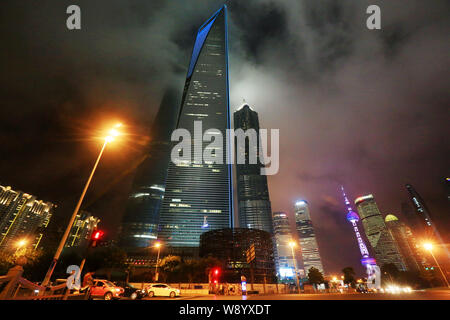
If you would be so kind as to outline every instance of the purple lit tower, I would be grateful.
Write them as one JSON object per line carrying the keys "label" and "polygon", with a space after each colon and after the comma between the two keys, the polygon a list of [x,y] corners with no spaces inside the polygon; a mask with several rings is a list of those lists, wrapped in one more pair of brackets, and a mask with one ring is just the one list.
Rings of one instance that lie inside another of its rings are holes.
{"label": "purple lit tower", "polygon": [[376,266],[376,262],[375,259],[370,257],[367,247],[364,242],[359,231],[357,224],[359,220],[359,215],[351,208],[350,203],[345,193],[343,186],[341,188],[344,199],[348,212],[346,217],[348,221],[352,224],[354,232],[355,232],[359,247],[362,257],[361,261],[362,265],[366,268],[369,278],[373,272],[373,266]]}

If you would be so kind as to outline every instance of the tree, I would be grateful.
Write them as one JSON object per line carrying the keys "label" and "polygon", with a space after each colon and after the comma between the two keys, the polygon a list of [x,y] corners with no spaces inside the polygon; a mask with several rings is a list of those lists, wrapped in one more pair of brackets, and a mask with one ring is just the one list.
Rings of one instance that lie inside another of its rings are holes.
{"label": "tree", "polygon": [[308,279],[311,284],[319,284],[324,282],[324,278],[322,273],[317,268],[313,267],[311,267],[308,271]]}
{"label": "tree", "polygon": [[342,271],[344,275],[344,283],[346,284],[350,284],[354,289],[356,281],[354,277],[356,273],[352,267],[346,267],[342,269]]}
{"label": "tree", "polygon": [[166,281],[170,278],[174,278],[174,273],[182,262],[181,257],[177,256],[169,255],[165,257],[159,262],[159,269],[164,281]]}
{"label": "tree", "polygon": [[0,251],[0,275],[6,274],[10,268],[14,266],[17,259],[21,256],[26,256],[27,262],[24,266],[24,277],[30,277],[29,281],[34,279],[32,271],[42,263],[43,251],[40,249],[34,250],[36,249],[29,248],[22,250],[19,254],[9,251]]}

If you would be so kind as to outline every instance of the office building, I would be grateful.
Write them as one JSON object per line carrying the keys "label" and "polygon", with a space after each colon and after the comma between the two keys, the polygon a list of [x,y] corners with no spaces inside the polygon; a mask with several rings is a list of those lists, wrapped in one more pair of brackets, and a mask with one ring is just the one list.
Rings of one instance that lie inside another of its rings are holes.
{"label": "office building", "polygon": [[[290,242],[294,240],[293,237],[288,219],[287,213],[283,212],[274,212],[273,215],[274,237],[276,245],[275,255],[275,259],[277,271],[278,279],[282,281],[282,280],[287,279],[295,279],[295,265],[291,247],[289,245]],[[300,258],[300,253],[297,245],[294,249],[294,255]]]}
{"label": "office building", "polygon": [[[259,123],[258,114],[250,108],[248,104],[243,104],[238,110],[234,112],[234,126],[235,130],[241,129],[245,132],[248,130],[253,129],[254,136],[245,136],[245,147],[243,143],[238,143],[237,136],[235,145],[236,151],[236,159],[241,152],[246,163],[239,163],[236,160],[236,176],[239,225],[243,228],[252,228],[266,231],[272,234],[273,230],[272,214],[266,175],[261,175],[261,168],[265,166],[259,161]],[[256,156],[256,163],[250,163],[250,153]],[[250,151],[250,146],[249,139],[253,139],[253,145],[257,147]]]}
{"label": "office building", "polygon": [[167,172],[171,149],[172,144],[170,138],[173,130],[175,129],[179,102],[177,91],[169,86],[165,92],[162,99],[159,110],[152,125],[150,133],[150,142],[144,159],[137,169],[135,175],[131,191],[126,205],[126,209],[122,221],[119,240],[119,246],[123,248],[128,252],[132,252],[139,251],[139,248],[146,248],[152,245],[157,237],[158,227],[161,207],[164,196]]}
{"label": "office building", "polygon": [[[247,282],[251,283],[251,268],[253,268],[253,274],[255,283],[271,283],[275,282],[275,268],[272,237],[269,233],[261,230],[241,228],[228,228],[213,230],[202,234],[200,238],[200,249],[199,253],[200,257],[214,257],[220,260],[225,269],[221,278],[223,282],[237,283],[241,281],[242,274],[247,278]],[[247,259],[247,252],[253,244],[254,250],[254,259],[249,263]]]}
{"label": "office building", "polygon": [[406,271],[406,266],[395,241],[388,229],[376,203],[373,195],[366,195],[355,199],[355,204],[365,232],[365,234],[373,250],[377,264],[381,268],[384,264],[392,263],[401,271]]}
{"label": "office building", "polygon": [[323,265],[322,264],[318,246],[310,213],[307,201],[301,200],[296,202],[294,208],[295,214],[296,228],[300,244],[301,250],[301,254],[304,272],[306,276],[310,268],[314,267],[324,273]]}
{"label": "office building", "polygon": [[[227,27],[226,6],[223,6],[199,28],[194,45],[183,92],[177,128],[187,130],[192,138],[188,142],[191,150],[179,156],[190,158],[175,162],[171,161],[169,165],[164,197],[161,210],[158,237],[167,246],[181,250],[187,255],[198,255],[200,234],[211,230],[231,227],[233,214],[232,183],[231,165],[226,162],[227,147],[226,130],[230,128],[228,88]],[[213,160],[203,160],[204,153],[210,154]],[[198,134],[198,126],[202,126]]]}
{"label": "office building", "polygon": [[435,224],[432,220],[430,215],[430,211],[425,202],[418,192],[415,190],[411,184],[406,184],[406,188],[410,196],[410,199],[417,215],[420,217],[421,225],[421,229],[420,233],[421,237],[434,241],[442,245],[449,260],[450,258],[450,252],[448,248],[446,243],[441,236]]}
{"label": "office building", "polygon": [[399,220],[396,216],[392,214],[388,214],[385,218],[385,222],[391,234],[396,242],[401,255],[408,271],[419,272],[423,270],[423,266],[425,262],[424,257],[421,255],[419,245],[416,241],[410,228],[405,224]]}

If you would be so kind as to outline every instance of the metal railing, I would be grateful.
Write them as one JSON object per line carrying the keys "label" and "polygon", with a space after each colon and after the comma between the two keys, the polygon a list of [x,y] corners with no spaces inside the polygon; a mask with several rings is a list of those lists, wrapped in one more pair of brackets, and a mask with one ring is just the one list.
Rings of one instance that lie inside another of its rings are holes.
{"label": "metal railing", "polygon": [[17,265],[12,267],[5,276],[0,276],[0,285],[4,283],[4,287],[0,294],[0,300],[57,300],[87,299],[89,296],[89,289],[84,293],[76,293],[78,292],[71,293],[65,282],[55,286],[41,286],[22,277],[23,271],[24,271],[22,265]]}

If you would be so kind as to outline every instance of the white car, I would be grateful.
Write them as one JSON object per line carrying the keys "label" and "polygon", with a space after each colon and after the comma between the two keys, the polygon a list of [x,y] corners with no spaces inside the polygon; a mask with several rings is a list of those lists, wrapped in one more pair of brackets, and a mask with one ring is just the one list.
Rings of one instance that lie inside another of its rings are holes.
{"label": "white car", "polygon": [[150,297],[159,296],[165,296],[173,298],[177,296],[180,296],[180,290],[175,288],[173,288],[166,284],[154,284],[146,288],[148,293],[149,298]]}

